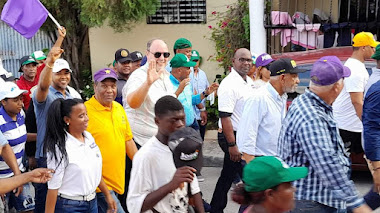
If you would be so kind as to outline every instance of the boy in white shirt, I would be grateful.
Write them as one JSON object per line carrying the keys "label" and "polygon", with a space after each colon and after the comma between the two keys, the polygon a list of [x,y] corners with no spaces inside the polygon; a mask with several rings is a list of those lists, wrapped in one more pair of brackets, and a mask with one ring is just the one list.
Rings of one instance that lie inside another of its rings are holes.
{"label": "boy in white shirt", "polygon": [[182,104],[175,98],[171,96],[164,96],[158,100],[155,106],[155,122],[158,127],[158,131],[157,135],[152,137],[136,154],[133,160],[133,164],[127,199],[127,207],[130,212],[187,212],[188,208],[188,194],[183,192],[184,188],[187,192],[187,183],[190,183],[190,190],[195,204],[196,212],[204,212],[200,191],[197,179],[195,175],[196,169],[188,166],[181,167],[177,169],[174,162],[172,152],[168,145],[169,135],[179,129],[185,127],[185,115]]}

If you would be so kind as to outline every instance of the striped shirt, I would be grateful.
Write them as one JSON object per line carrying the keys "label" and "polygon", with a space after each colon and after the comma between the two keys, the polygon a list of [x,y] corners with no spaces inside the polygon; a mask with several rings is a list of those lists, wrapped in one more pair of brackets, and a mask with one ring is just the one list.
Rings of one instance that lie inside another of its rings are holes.
{"label": "striped shirt", "polygon": [[309,168],[308,176],[300,180],[294,181],[294,185],[297,189],[295,198],[298,200],[311,200],[338,209],[352,209],[357,207],[364,203],[363,199],[359,197],[353,182],[349,178],[350,163],[341,138],[338,131],[337,125],[333,117],[332,111],[332,107],[326,103],[314,93],[307,89],[304,94],[294,100],[283,123],[279,138],[278,151],[279,155],[289,166],[294,167],[304,166]]}
{"label": "striped shirt", "polygon": [[[6,139],[7,139],[15,154],[17,162],[19,166],[20,171],[24,171],[25,169],[22,163],[22,159],[24,155],[25,144],[27,137],[27,133],[25,123],[25,114],[23,110],[19,113],[18,113],[16,117],[16,122],[8,115],[2,106],[0,109],[0,129]],[[5,162],[3,158],[0,157],[0,178],[4,178],[13,176],[13,172]]]}

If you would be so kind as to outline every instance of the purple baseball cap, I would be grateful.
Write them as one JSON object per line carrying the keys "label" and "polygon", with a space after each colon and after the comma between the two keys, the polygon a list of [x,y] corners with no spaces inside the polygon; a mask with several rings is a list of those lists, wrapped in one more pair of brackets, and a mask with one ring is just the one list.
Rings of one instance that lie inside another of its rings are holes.
{"label": "purple baseball cap", "polygon": [[318,85],[324,86],[333,84],[340,80],[341,78],[348,77],[352,74],[351,73],[350,69],[342,64],[338,57],[334,56],[324,56],[315,62],[310,73],[310,77],[312,82]]}
{"label": "purple baseball cap", "polygon": [[96,82],[100,82],[107,78],[115,79],[116,81],[118,80],[116,72],[112,69],[108,68],[104,68],[98,71],[94,74],[94,81]]}
{"label": "purple baseball cap", "polygon": [[273,61],[274,61],[270,55],[266,53],[264,53],[260,55],[256,58],[256,67],[265,66],[272,62]]}

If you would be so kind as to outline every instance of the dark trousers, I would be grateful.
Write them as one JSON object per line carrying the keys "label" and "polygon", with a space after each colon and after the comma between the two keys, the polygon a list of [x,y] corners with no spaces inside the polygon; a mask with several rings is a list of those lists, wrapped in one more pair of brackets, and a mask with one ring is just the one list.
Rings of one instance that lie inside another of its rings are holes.
{"label": "dark trousers", "polygon": [[[34,183],[35,191],[35,208],[34,212],[45,212],[45,205],[48,188],[47,183]],[[37,159],[37,167],[40,168],[47,168],[47,163],[46,158],[41,157]]]}
{"label": "dark trousers", "polygon": [[[118,198],[122,207],[123,207],[123,210],[127,213],[129,212],[127,208],[126,202],[129,185],[130,178],[132,166],[132,161],[126,154],[126,161],[125,178],[125,187],[124,194],[120,195],[118,195]],[[136,143],[137,150],[138,149],[142,148],[141,147],[140,145]]]}
{"label": "dark trousers", "polygon": [[196,120],[198,121],[199,129],[201,136],[201,137],[204,142],[205,133],[206,129],[206,125],[201,125],[201,120]]}
{"label": "dark trousers", "polygon": [[211,203],[212,213],[218,213],[223,211],[227,204],[228,199],[227,195],[230,189],[232,182],[238,173],[242,178],[242,166],[241,162],[234,162],[230,160],[230,156],[228,150],[228,146],[227,141],[223,133],[218,133],[218,141],[219,145],[224,152],[225,153],[223,166],[220,177],[217,182],[216,187],[214,191]]}
{"label": "dark trousers", "polygon": [[364,199],[368,206],[373,210],[378,209],[376,208],[380,207],[380,195],[372,190],[374,190],[373,186],[367,193],[364,197]]}

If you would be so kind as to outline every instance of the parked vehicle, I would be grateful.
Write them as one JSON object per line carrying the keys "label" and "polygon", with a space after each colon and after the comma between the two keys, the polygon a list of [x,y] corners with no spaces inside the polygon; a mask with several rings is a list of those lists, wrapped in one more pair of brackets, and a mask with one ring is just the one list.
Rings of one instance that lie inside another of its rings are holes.
{"label": "parked vehicle", "polygon": [[[329,56],[333,55],[338,57],[343,63],[352,55],[353,49],[351,46],[346,47],[341,47],[321,49],[315,50],[295,52],[291,52],[271,55],[273,59],[285,58],[289,58],[293,59],[297,63],[297,67],[302,69],[306,69],[307,71],[303,73],[299,73],[300,83],[295,93],[289,94],[288,105],[289,106],[293,100],[295,98],[299,95],[304,93],[306,88],[309,86],[310,78],[310,73],[313,63],[320,58],[324,56]],[[352,164],[352,170],[368,171],[368,167],[366,162],[363,156],[364,153],[355,154],[353,152],[350,157]],[[376,66],[376,62],[371,59],[365,61],[365,66],[370,75],[372,72],[372,68]]]}

